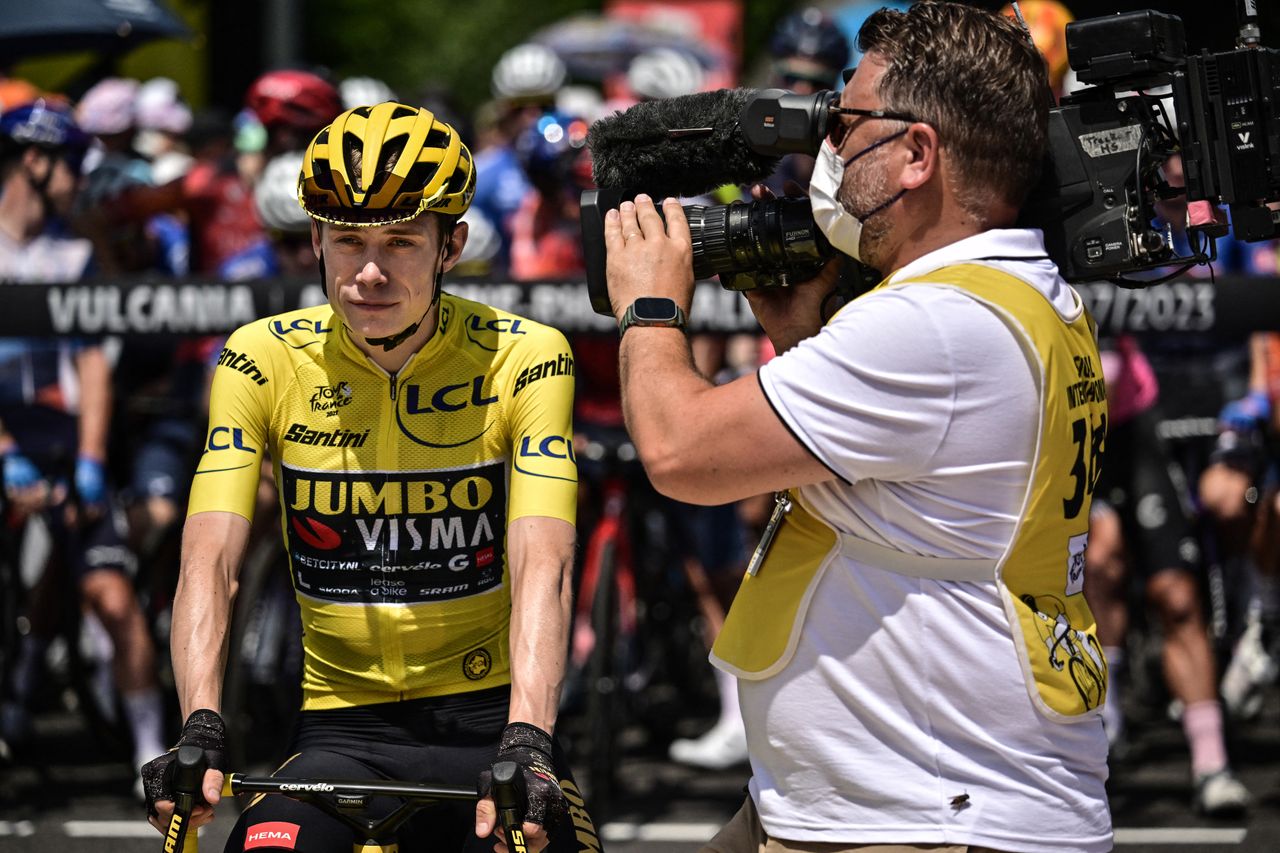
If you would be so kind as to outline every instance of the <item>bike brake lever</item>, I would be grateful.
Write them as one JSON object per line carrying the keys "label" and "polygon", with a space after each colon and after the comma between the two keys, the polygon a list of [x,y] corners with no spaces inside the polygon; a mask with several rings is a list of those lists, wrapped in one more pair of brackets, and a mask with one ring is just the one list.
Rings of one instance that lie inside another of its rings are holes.
{"label": "bike brake lever", "polygon": [[203,801],[201,790],[204,775],[208,765],[204,750],[193,745],[179,747],[173,766],[173,790],[175,807],[166,833],[164,849],[166,853],[198,853],[198,835],[189,828],[191,812],[196,804]]}
{"label": "bike brake lever", "polygon": [[494,764],[492,768],[492,791],[498,814],[499,823],[503,828],[509,853],[527,853],[522,827],[523,823],[521,812],[524,801],[523,777],[516,762],[505,761]]}

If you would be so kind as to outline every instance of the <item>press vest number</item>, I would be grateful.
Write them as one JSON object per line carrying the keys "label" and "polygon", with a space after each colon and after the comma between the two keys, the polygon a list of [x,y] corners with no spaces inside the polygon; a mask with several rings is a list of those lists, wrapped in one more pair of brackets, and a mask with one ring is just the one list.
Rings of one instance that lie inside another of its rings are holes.
{"label": "press vest number", "polygon": [[1076,454],[1070,474],[1075,483],[1072,497],[1063,500],[1064,517],[1068,520],[1076,518],[1083,508],[1085,495],[1092,495],[1101,472],[1100,462],[1108,423],[1103,413],[1098,424],[1094,425],[1088,418],[1077,418],[1072,423],[1072,440],[1076,447]]}

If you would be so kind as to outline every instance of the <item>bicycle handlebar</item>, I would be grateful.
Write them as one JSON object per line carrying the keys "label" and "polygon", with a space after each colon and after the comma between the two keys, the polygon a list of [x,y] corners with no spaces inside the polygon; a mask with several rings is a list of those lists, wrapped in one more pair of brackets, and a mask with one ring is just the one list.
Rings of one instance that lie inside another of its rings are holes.
{"label": "bicycle handlebar", "polygon": [[[478,797],[474,788],[391,781],[326,780],[277,777],[255,777],[229,773],[224,777],[223,796],[251,793],[279,794],[311,804],[365,835],[365,840],[376,843],[397,830],[399,826],[423,805],[444,800],[474,800]],[[203,749],[194,745],[179,748],[175,763],[173,786],[175,807],[165,838],[164,853],[198,853],[197,834],[188,831],[191,812],[196,804],[203,801],[200,791],[207,764]],[[515,762],[499,762],[493,766],[493,795],[510,853],[527,853],[522,826],[520,783],[523,779]],[[358,819],[342,810],[354,798],[361,799],[368,796],[389,796],[404,800],[400,807],[378,820]],[[321,794],[348,798],[347,804],[339,805]]]}
{"label": "bicycle handlebar", "polygon": [[203,749],[194,745],[180,746],[174,765],[173,789],[175,806],[166,835],[164,849],[166,853],[198,853],[198,839],[196,833],[189,832],[189,819],[195,804],[202,799],[200,792],[204,774],[207,768],[207,761]]}

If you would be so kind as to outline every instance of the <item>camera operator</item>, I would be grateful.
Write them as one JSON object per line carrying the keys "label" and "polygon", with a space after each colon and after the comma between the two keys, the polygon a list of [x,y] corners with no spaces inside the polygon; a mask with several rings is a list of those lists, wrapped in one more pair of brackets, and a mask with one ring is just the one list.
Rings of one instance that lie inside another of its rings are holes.
{"label": "camera operator", "polygon": [[704,852],[891,850],[1107,851],[1112,845],[1105,789],[1107,745],[1098,712],[1105,696],[1106,668],[1081,589],[1091,493],[1105,433],[1106,407],[1092,320],[1045,253],[1040,232],[1012,228],[1044,156],[1048,102],[1045,64],[1013,22],[955,3],[920,3],[906,12],[878,10],[859,32],[864,58],[850,79],[819,155],[811,188],[815,220],[835,248],[889,274],[880,288],[852,302],[823,325],[822,306],[838,275],[835,262],[811,282],[748,294],[756,315],[781,354],[756,375],[717,388],[695,372],[683,331],[692,289],[690,232],[679,204],[666,200],[660,217],[647,195],[608,213],[605,223],[610,297],[622,331],[621,363],[624,409],[630,432],[656,488],[682,501],[710,504],[786,488],[712,653],[714,663],[737,676],[753,773],[747,802]]}

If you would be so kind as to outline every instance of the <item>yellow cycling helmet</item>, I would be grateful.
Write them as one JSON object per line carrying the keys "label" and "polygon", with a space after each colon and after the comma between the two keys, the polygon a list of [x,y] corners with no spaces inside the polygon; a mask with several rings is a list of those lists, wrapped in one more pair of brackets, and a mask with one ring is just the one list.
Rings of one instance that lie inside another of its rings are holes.
{"label": "yellow cycling helmet", "polygon": [[353,226],[373,226],[408,221],[427,211],[458,217],[467,210],[474,194],[476,174],[471,155],[454,128],[438,119],[428,110],[391,101],[375,105],[357,107],[343,112],[315,136],[305,153],[298,185],[299,203],[310,217],[333,224]]}

